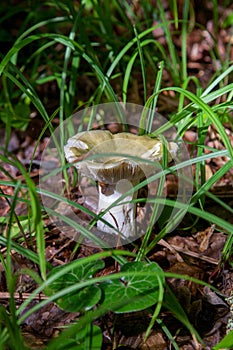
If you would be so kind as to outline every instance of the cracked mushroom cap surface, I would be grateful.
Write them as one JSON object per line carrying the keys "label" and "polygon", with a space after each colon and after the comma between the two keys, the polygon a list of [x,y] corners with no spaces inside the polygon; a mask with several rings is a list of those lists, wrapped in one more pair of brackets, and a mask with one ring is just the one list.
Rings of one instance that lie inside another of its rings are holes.
{"label": "cracked mushroom cap surface", "polygon": [[[159,139],[154,139],[146,135],[139,136],[134,134],[125,132],[114,134],[107,130],[93,130],[81,132],[70,138],[64,148],[66,158],[68,162],[73,164],[82,174],[91,178],[96,181],[99,181],[108,184],[113,184],[117,182],[121,179],[135,180],[139,180],[145,176],[145,172],[153,173],[155,168],[152,162],[161,162],[163,154],[163,142]],[[173,142],[167,143],[168,155],[168,162],[170,162],[177,153],[178,146]]]}

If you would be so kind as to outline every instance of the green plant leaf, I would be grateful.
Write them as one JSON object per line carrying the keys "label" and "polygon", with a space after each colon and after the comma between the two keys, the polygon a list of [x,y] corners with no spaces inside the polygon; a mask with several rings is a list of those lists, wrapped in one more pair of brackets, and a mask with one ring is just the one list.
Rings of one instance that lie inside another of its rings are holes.
{"label": "green plant leaf", "polygon": [[20,102],[15,106],[13,112],[10,107],[11,106],[5,106],[5,108],[1,111],[0,112],[0,119],[7,125],[9,122],[12,128],[13,127],[23,131],[26,130],[27,127],[30,120],[30,109],[28,105],[24,103]]}
{"label": "green plant leaf", "polygon": [[159,284],[158,279],[162,279],[162,283],[164,283],[164,278],[162,269],[155,263],[136,262],[132,262],[122,265],[121,272],[131,273],[134,272],[134,274],[130,276],[126,276],[117,280],[110,280],[101,284],[104,295],[102,305],[111,310],[117,313],[132,312],[142,310],[157,303],[159,292]]}
{"label": "green plant leaf", "polygon": [[76,345],[77,346],[72,349],[77,350],[84,350],[88,349],[93,350],[101,349],[102,341],[102,331],[99,326],[88,324],[87,326],[78,332],[75,338]]}
{"label": "green plant leaf", "polygon": [[226,27],[232,26],[233,22],[233,11],[231,11],[226,17],[223,22],[222,25],[223,28],[228,28]]}
{"label": "green plant leaf", "polygon": [[199,336],[199,335],[191,323],[183,308],[172,291],[171,291],[169,287],[167,286],[165,295],[164,296],[163,304],[168,310],[172,312],[173,316],[175,316],[179,321],[183,323],[190,332],[190,333],[194,335],[201,341],[201,339]]}
{"label": "green plant leaf", "polygon": [[213,350],[217,350],[224,349],[226,350],[229,349],[229,350],[233,348],[233,330],[227,334],[217,345],[213,347]]}
{"label": "green plant leaf", "polygon": [[[49,285],[44,292],[49,296],[50,296],[63,289],[86,280],[92,278],[96,272],[104,267],[104,262],[101,260],[86,263],[84,258],[82,266],[75,267],[68,272],[64,274]],[[100,300],[101,296],[101,291],[99,287],[95,285],[91,285],[80,289],[74,292],[65,295],[56,300],[57,305],[64,310],[72,312],[76,312],[90,309]],[[63,269],[68,264],[56,267],[50,272],[49,277],[50,277]]]}
{"label": "green plant leaf", "polygon": [[[29,231],[29,222],[27,217],[26,219],[23,217],[18,217],[18,223],[17,221],[13,221],[11,227],[11,238],[15,238],[20,235],[21,235],[22,230],[26,232],[27,231]],[[3,236],[7,237],[7,230],[5,229],[3,229]],[[0,225],[2,222],[4,223],[3,219],[5,218],[1,217],[0,218]],[[18,226],[20,225],[21,227]],[[6,218],[5,219],[6,221]]]}
{"label": "green plant leaf", "polygon": [[[74,335],[73,336],[62,339],[56,347],[56,350],[67,350],[65,349],[74,350],[99,350],[101,349],[102,341],[102,332],[101,328],[97,326],[90,323],[78,330],[78,332]],[[45,349],[50,349],[50,346],[47,348]]]}

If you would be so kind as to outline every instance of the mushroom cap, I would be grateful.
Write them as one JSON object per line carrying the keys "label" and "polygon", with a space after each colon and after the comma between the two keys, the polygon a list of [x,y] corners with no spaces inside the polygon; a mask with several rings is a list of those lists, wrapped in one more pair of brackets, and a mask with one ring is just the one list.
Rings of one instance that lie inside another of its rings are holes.
{"label": "mushroom cap", "polygon": [[[76,168],[84,175],[90,177],[96,181],[111,184],[117,183],[120,179],[139,180],[145,176],[145,172],[154,173],[155,166],[151,162],[159,162],[162,160],[163,152],[163,142],[159,139],[153,139],[146,135],[139,136],[134,134],[125,132],[114,134],[107,130],[93,130],[81,132],[70,138],[64,148],[66,158],[68,162],[73,163]],[[168,145],[168,161],[171,161],[177,152],[178,146],[171,141]],[[146,160],[151,161],[146,163]]]}

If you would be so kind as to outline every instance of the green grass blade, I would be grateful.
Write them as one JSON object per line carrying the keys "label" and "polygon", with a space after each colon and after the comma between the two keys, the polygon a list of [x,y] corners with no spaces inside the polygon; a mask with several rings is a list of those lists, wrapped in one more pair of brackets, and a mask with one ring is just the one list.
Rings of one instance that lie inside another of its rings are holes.
{"label": "green grass blade", "polygon": [[225,230],[231,237],[233,234],[233,225],[221,218],[213,214],[203,210],[195,207],[191,205],[187,206],[187,204],[179,202],[180,201],[175,201],[167,199],[157,199],[158,203],[159,203],[173,207],[175,206],[179,209],[183,209],[192,214],[205,220],[210,222],[211,223],[215,224]]}
{"label": "green grass blade", "polygon": [[[224,81],[224,79],[232,73],[233,69],[233,65],[230,66],[230,67],[225,70],[224,71],[224,72],[217,77],[212,83],[208,85],[206,89],[204,91],[202,95],[202,97],[204,97],[208,98],[208,96],[212,90],[213,90],[218,86],[220,82]],[[228,84],[232,86],[233,84]],[[231,89],[232,91],[232,88]]]}
{"label": "green grass blade", "polygon": [[159,10],[160,17],[162,22],[162,27],[165,33],[166,38],[172,63],[172,67],[173,71],[172,72],[172,77],[173,75],[175,85],[179,85],[180,79],[180,73],[178,69],[179,65],[180,66],[173,41],[171,34],[171,32],[169,26],[169,21],[167,21],[164,10],[161,0],[158,0],[157,2]]}
{"label": "green grass blade", "polygon": [[157,280],[158,280],[159,288],[159,293],[157,303],[154,311],[150,322],[147,328],[145,333],[144,342],[145,342],[148,337],[150,333],[150,332],[154,326],[155,323],[157,319],[163,305],[164,289],[163,283],[160,277],[161,276],[156,276]]}
{"label": "green grass blade", "polygon": [[181,60],[182,64],[181,69],[182,82],[186,80],[187,78],[187,28],[188,22],[189,4],[189,0],[185,0],[183,4],[183,17],[181,33],[181,55],[182,59]]}
{"label": "green grass blade", "polygon": [[201,342],[202,342],[201,338],[194,327],[193,326],[187,316],[182,307],[176,298],[173,292],[167,287],[167,292],[165,295],[164,301],[164,305],[168,310],[172,312],[172,313],[178,320],[184,324],[186,328],[190,331],[190,333],[194,336]]}
{"label": "green grass blade", "polygon": [[134,30],[135,36],[137,40],[137,46],[139,54],[140,60],[141,69],[143,85],[144,101],[145,102],[147,98],[147,90],[146,81],[145,64],[142,49],[141,43],[139,38],[138,35],[136,27],[134,25]]}
{"label": "green grass blade", "polygon": [[212,187],[218,181],[233,167],[233,163],[232,161],[228,161],[219,169],[207,180],[203,183],[201,187],[199,187],[197,191],[194,194],[191,200],[191,203],[196,203],[199,198],[204,194],[208,194],[207,193]]}
{"label": "green grass blade", "polygon": [[33,228],[36,234],[37,248],[37,252],[39,259],[39,263],[41,274],[44,280],[46,276],[46,269],[45,246],[45,241],[43,224],[41,211],[41,207],[34,183],[27,172],[22,164],[18,160],[16,157],[13,157],[13,161],[11,161],[7,158],[1,155],[1,159],[7,163],[12,164],[19,169],[23,176],[26,182],[30,199],[29,204],[30,202],[31,214],[31,220]]}
{"label": "green grass blade", "polygon": [[[17,69],[16,67],[12,66],[10,67],[14,69],[12,69],[15,73],[14,75],[12,74],[8,71],[4,71],[4,73],[15,85],[19,87],[21,91],[25,93],[35,106],[45,121],[49,121],[49,117],[42,103],[32,86]],[[18,76],[22,80],[24,84],[24,85],[18,80],[20,79],[16,77]]]}
{"label": "green grass blade", "polygon": [[231,145],[231,143],[229,139],[221,122],[218,117],[214,112],[211,107],[208,106],[203,100],[192,93],[188,91],[183,90],[182,88],[177,87],[173,87],[171,88],[165,88],[159,91],[161,91],[172,90],[177,92],[183,94],[200,108],[210,119],[213,124],[214,124],[220,135],[224,144],[228,151],[231,158],[233,159],[233,149]]}
{"label": "green grass blade", "polygon": [[135,52],[130,59],[127,65],[124,76],[122,88],[122,98],[124,103],[126,103],[127,99],[127,94],[129,81],[131,77],[131,73],[133,66],[138,54],[138,52]]}
{"label": "green grass blade", "polygon": [[153,121],[155,113],[158,97],[157,91],[158,92],[161,86],[162,80],[163,71],[164,67],[164,61],[161,61],[158,65],[159,69],[158,70],[154,87],[153,93],[155,96],[153,100],[149,110],[147,132],[148,133],[150,134],[152,131]]}
{"label": "green grass blade", "polygon": [[178,13],[178,7],[177,0],[172,0],[172,10],[174,18],[174,24],[176,29],[178,29],[178,24],[179,20]]}
{"label": "green grass blade", "polygon": [[[132,76],[132,69],[139,52],[137,50],[131,57],[126,67],[123,80],[122,95],[123,102],[126,103],[127,99],[127,93],[129,81]],[[155,40],[149,39],[147,39],[143,41],[140,41],[140,46],[141,48],[146,46],[150,44],[155,44],[153,45],[158,46],[158,44]],[[159,77],[160,72],[163,67],[163,63],[161,62],[157,78],[155,85],[155,87],[158,87]],[[165,52],[164,55],[166,58]]]}

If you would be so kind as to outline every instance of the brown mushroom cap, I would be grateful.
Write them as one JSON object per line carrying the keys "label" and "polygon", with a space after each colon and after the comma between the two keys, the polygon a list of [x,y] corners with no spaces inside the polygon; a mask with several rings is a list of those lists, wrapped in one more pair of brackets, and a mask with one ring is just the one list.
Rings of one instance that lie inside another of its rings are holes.
{"label": "brown mushroom cap", "polygon": [[[140,180],[144,175],[144,171],[149,172],[153,172],[155,168],[153,164],[144,160],[154,161],[158,162],[162,160],[163,150],[163,145],[161,139],[153,139],[146,135],[140,136],[125,132],[116,134],[112,134],[109,130],[93,130],[79,133],[69,139],[64,149],[67,160],[80,170],[82,174],[104,183],[113,184],[121,179],[136,180]],[[168,161],[171,161],[172,157],[177,152],[177,145],[174,143],[168,143]]]}

